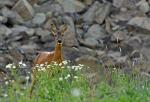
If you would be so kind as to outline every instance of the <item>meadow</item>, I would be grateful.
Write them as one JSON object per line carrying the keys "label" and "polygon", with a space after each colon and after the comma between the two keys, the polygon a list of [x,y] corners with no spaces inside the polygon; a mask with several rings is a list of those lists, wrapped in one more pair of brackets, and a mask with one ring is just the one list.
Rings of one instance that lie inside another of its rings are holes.
{"label": "meadow", "polygon": [[6,81],[4,86],[3,84],[0,89],[0,102],[150,102],[150,83],[148,78],[141,76],[140,72],[139,72],[128,74],[118,69],[115,69],[111,68],[111,83],[107,80],[105,78],[103,79],[98,83],[94,84],[91,86],[88,81],[83,72],[86,68],[90,68],[80,64],[76,66],[74,65],[69,65],[68,62],[64,62],[63,65],[54,63],[50,65],[37,65],[36,68],[38,69],[36,74],[36,78],[37,82],[34,87],[32,95],[32,98],[29,97],[29,91],[31,86],[31,82],[30,77],[26,76],[26,83],[22,85],[19,82],[20,79],[16,73],[16,69],[20,67],[15,68],[14,66],[10,66],[12,75],[16,78],[14,79],[16,80]]}

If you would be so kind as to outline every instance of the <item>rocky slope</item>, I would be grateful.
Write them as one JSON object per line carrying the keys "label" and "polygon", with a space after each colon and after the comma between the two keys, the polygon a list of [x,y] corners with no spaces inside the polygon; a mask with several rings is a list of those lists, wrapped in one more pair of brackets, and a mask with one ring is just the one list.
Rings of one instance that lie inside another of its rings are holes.
{"label": "rocky slope", "polygon": [[18,61],[23,60],[30,65],[36,54],[36,51],[50,51],[54,49],[54,42],[51,33],[48,29],[51,24],[53,19],[56,19],[60,25],[64,24],[68,26],[68,30],[65,34],[64,41],[64,50],[65,58],[72,61],[76,63],[80,63],[88,61],[89,63],[94,61],[95,66],[100,62],[105,68],[111,65],[115,68],[121,68],[125,69],[138,68],[145,72],[150,73],[149,63],[150,57],[150,1],[142,0],[0,0],[0,65],[2,69],[5,65],[12,62],[17,63]]}

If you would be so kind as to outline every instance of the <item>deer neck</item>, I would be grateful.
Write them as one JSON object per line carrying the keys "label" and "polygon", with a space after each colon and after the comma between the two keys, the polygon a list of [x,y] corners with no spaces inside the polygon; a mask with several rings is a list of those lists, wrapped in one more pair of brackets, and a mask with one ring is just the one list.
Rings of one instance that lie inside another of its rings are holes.
{"label": "deer neck", "polygon": [[62,52],[62,44],[56,44],[54,54],[54,61],[58,62],[56,63],[61,63],[63,59]]}

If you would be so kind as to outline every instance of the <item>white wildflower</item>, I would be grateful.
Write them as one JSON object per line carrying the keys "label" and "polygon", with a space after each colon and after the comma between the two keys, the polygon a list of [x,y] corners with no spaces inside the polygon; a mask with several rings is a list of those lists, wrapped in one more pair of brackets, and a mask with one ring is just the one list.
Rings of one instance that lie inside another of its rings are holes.
{"label": "white wildflower", "polygon": [[61,62],[65,65],[67,65],[68,64],[67,60]]}
{"label": "white wildflower", "polygon": [[59,81],[62,81],[64,79],[61,77],[60,76]]}
{"label": "white wildflower", "polygon": [[70,74],[69,74],[63,79],[68,79],[70,76]]}
{"label": "white wildflower", "polygon": [[78,76],[74,76],[75,79],[78,79]]}
{"label": "white wildflower", "polygon": [[61,68],[65,68],[63,65]]}
{"label": "white wildflower", "polygon": [[3,94],[4,97],[8,97],[8,95],[7,94]]}
{"label": "white wildflower", "polygon": [[45,62],[45,65],[49,64],[47,63],[49,62]]}
{"label": "white wildflower", "polygon": [[144,84],[142,87],[143,88],[145,88]]}
{"label": "white wildflower", "polygon": [[21,96],[25,95],[23,94],[25,93],[20,93]]}
{"label": "white wildflower", "polygon": [[71,94],[76,97],[77,97],[81,95],[81,93],[80,89],[76,88],[75,88],[71,90]]}
{"label": "white wildflower", "polygon": [[16,69],[16,66],[14,65],[11,67],[14,69]]}
{"label": "white wildflower", "polygon": [[27,65],[21,61],[19,63],[20,66],[26,67]]}
{"label": "white wildflower", "polygon": [[68,79],[67,75],[64,79]]}
{"label": "white wildflower", "polygon": [[70,77],[70,74],[68,74],[67,77]]}
{"label": "white wildflower", "polygon": [[31,77],[27,76],[25,78],[26,80],[30,80],[28,79]]}
{"label": "white wildflower", "polygon": [[16,80],[11,80],[11,83],[14,83],[15,81]]}
{"label": "white wildflower", "polygon": [[6,80],[5,85],[8,85],[10,83],[7,81]]}
{"label": "white wildflower", "polygon": [[53,65],[58,66],[58,63],[56,62],[53,63],[55,64]]}
{"label": "white wildflower", "polygon": [[84,65],[83,64],[79,64],[80,67],[84,67]]}
{"label": "white wildflower", "polygon": [[40,64],[40,67],[44,67],[44,64]]}
{"label": "white wildflower", "polygon": [[73,69],[74,69],[77,67],[75,66],[70,67]]}
{"label": "white wildflower", "polygon": [[71,66],[67,66],[68,70],[69,69],[73,68]]}
{"label": "white wildflower", "polygon": [[59,62],[59,66],[62,66],[64,64],[60,63]]}
{"label": "white wildflower", "polygon": [[6,68],[10,69],[11,67],[12,69],[13,64],[9,64],[5,66],[7,67]]}
{"label": "white wildflower", "polygon": [[76,65],[74,69],[76,71],[79,69]]}

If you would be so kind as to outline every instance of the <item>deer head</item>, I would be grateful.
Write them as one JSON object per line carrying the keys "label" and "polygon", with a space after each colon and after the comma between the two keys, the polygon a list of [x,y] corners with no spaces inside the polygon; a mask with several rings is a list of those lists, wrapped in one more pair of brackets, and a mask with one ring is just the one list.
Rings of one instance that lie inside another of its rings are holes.
{"label": "deer head", "polygon": [[63,38],[64,34],[67,29],[67,26],[63,25],[59,27],[55,26],[52,24],[50,29],[51,33],[54,37],[55,38],[55,42],[58,44],[62,44],[63,42]]}

